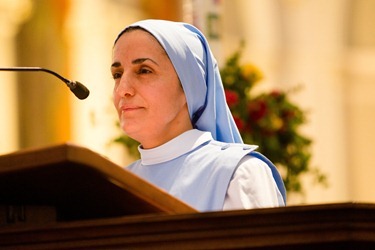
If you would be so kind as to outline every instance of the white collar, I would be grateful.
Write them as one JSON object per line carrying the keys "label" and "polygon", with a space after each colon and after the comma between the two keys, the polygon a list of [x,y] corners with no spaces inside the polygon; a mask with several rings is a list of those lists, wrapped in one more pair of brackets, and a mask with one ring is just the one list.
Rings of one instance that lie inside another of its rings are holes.
{"label": "white collar", "polygon": [[168,161],[178,157],[190,151],[204,143],[208,141],[213,140],[212,136],[210,132],[205,132],[195,129],[185,132],[171,140],[162,145],[155,148],[149,149],[142,149],[140,146],[138,149],[141,155],[141,161],[142,165],[149,165],[156,164]]}

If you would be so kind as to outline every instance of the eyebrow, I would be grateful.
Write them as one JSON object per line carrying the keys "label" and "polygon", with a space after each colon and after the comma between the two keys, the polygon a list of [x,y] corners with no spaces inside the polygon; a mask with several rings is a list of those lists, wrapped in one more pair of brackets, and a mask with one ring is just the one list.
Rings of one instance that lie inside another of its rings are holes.
{"label": "eyebrow", "polygon": [[148,60],[152,62],[157,65],[158,65],[158,63],[152,59],[150,58],[139,58],[134,60],[133,59],[132,64],[139,64],[143,63],[143,62]]}
{"label": "eyebrow", "polygon": [[[132,64],[140,64],[148,60],[152,62],[157,65],[160,65],[157,62],[150,58],[136,58],[138,59],[134,59],[132,62]],[[111,65],[112,69],[114,67],[120,67],[121,65],[121,63],[119,62],[115,62]]]}
{"label": "eyebrow", "polygon": [[111,66],[112,68],[116,67],[120,67],[121,65],[121,63],[119,62],[114,62]]}

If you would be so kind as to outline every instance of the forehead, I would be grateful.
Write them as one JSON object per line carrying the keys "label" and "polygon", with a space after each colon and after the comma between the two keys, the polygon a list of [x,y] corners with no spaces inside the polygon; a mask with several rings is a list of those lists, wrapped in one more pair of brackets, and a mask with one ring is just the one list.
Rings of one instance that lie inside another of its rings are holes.
{"label": "forehead", "polygon": [[143,52],[143,54],[156,53],[161,53],[166,55],[165,51],[157,40],[151,34],[144,30],[140,29],[133,29],[122,34],[114,46],[113,51],[114,58],[117,56],[122,56],[126,54],[137,53]]}

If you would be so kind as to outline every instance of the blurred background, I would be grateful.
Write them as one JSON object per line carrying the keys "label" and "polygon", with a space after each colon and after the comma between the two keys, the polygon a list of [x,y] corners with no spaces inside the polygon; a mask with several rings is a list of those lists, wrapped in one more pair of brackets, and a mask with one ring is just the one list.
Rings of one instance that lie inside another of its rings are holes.
{"label": "blurred background", "polygon": [[256,65],[264,74],[262,89],[303,87],[293,98],[307,113],[308,121],[302,131],[312,139],[312,164],[327,175],[328,187],[317,185],[307,177],[303,179],[306,191],[303,199],[290,197],[289,204],[347,202],[345,201],[375,202],[375,132],[375,39],[375,0],[140,0],[0,0],[0,67],[25,66],[44,67],[53,70],[70,79],[80,81],[90,89],[91,95],[85,100],[78,100],[60,80],[48,74],[40,72],[0,72],[0,155],[23,149],[48,146],[68,142],[90,148],[120,165],[126,165],[130,160],[123,147],[110,142],[122,132],[116,127],[117,117],[111,101],[113,82],[110,71],[113,42],[116,36],[125,26],[141,19],[152,18],[189,22],[200,28],[206,34],[220,67],[226,58],[237,50],[242,39],[246,44],[242,60]]}

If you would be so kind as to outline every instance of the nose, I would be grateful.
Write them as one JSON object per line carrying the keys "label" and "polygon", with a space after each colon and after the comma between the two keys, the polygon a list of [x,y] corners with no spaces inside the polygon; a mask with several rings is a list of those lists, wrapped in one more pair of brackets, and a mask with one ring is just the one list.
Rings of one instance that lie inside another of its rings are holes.
{"label": "nose", "polygon": [[121,97],[127,97],[134,96],[135,91],[133,87],[129,78],[124,74],[123,74],[119,80],[117,81],[119,81],[116,87],[115,88],[115,93]]}

